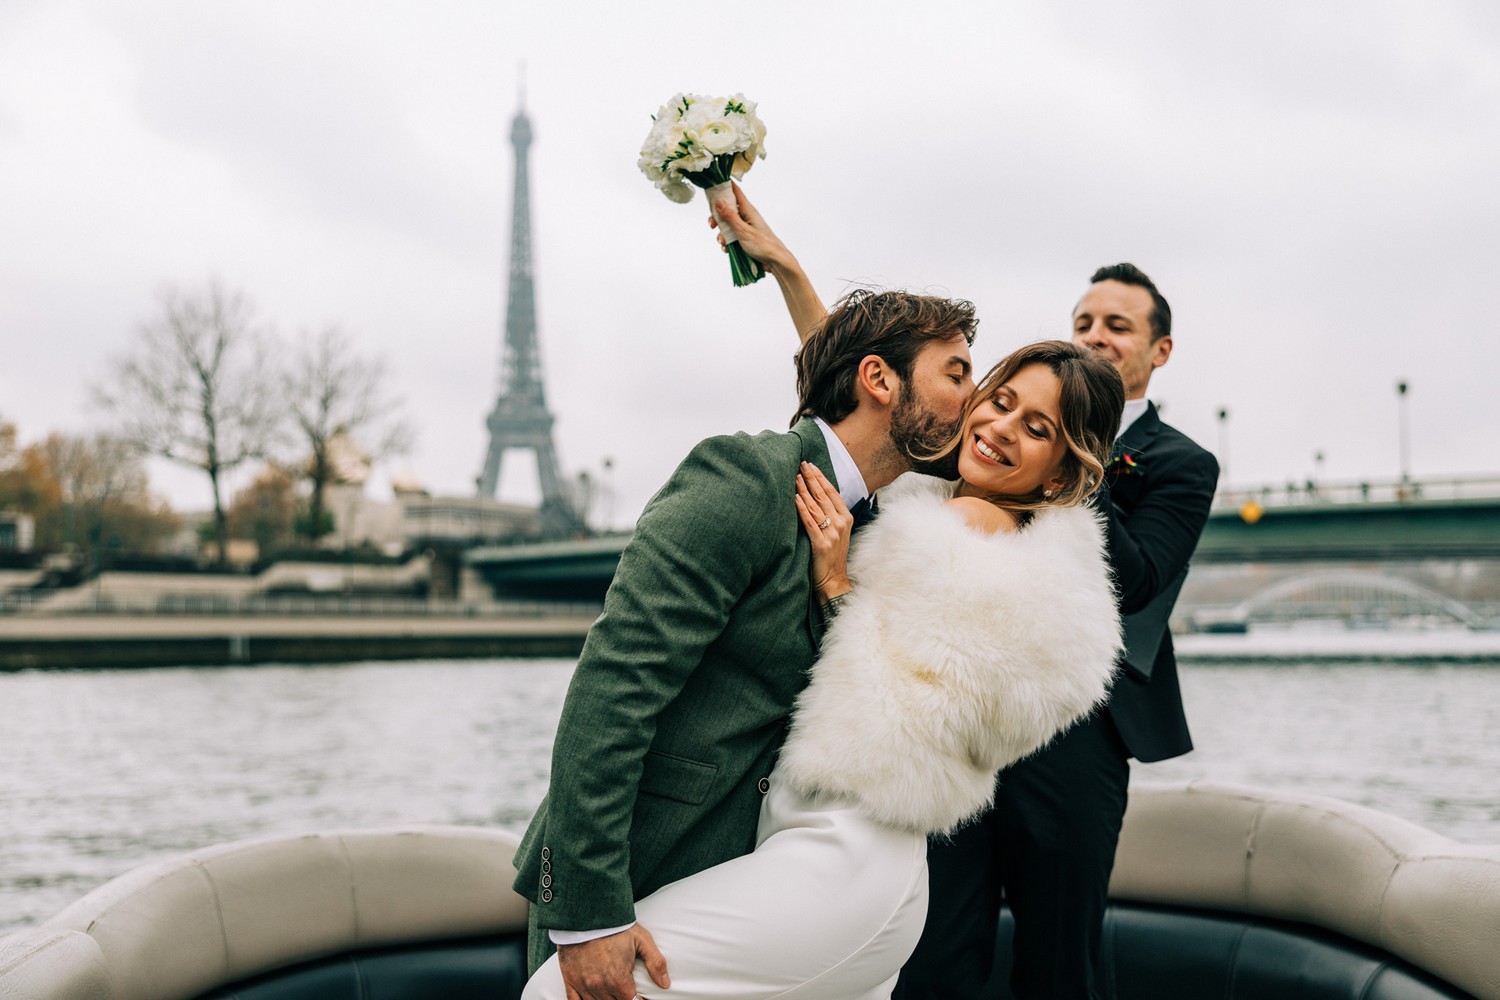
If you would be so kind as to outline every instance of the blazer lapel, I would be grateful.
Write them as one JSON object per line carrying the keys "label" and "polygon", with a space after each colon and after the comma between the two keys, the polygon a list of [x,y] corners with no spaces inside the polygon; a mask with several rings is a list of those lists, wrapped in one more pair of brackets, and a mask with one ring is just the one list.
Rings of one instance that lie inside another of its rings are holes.
{"label": "blazer lapel", "polygon": [[[1147,409],[1120,438],[1117,445],[1118,456],[1111,464],[1110,498],[1126,510],[1133,509],[1144,491],[1151,475],[1149,451],[1161,431],[1162,423],[1154,404],[1148,403]],[[1142,680],[1150,680],[1155,659],[1168,625],[1168,619],[1187,574],[1186,566],[1144,609],[1122,618],[1122,640],[1125,648],[1122,660],[1124,667]]]}
{"label": "blazer lapel", "polygon": [[1112,459],[1106,471],[1111,499],[1127,509],[1133,508],[1149,475],[1146,453],[1161,430],[1161,421],[1154,404],[1149,403],[1144,413],[1117,439]]}
{"label": "blazer lapel", "polygon": [[[825,436],[812,417],[803,416],[791,429],[791,433],[798,437],[802,444],[801,459],[818,467],[837,488],[838,484],[833,470]],[[815,647],[821,644],[824,623],[820,604],[814,591],[809,586],[806,619],[809,630],[814,639]],[[795,548],[805,555],[809,553],[808,543],[800,537]],[[800,520],[796,531],[801,533]]]}

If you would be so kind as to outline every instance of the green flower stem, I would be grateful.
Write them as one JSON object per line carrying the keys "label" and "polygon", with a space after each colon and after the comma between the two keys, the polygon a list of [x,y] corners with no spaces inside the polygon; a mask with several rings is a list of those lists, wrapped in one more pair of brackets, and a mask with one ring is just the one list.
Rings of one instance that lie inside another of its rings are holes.
{"label": "green flower stem", "polygon": [[749,255],[738,242],[729,243],[727,249],[730,262],[733,281],[736,287],[742,287],[755,283],[765,276],[765,271],[761,264]]}

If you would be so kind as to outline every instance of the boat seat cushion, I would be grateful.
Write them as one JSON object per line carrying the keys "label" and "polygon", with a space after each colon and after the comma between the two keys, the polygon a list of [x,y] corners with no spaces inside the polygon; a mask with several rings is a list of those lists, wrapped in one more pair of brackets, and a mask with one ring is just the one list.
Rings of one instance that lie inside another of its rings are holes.
{"label": "boat seat cushion", "polygon": [[69,1000],[111,1000],[111,983],[103,954],[96,943],[85,934],[72,930],[29,929],[0,935],[0,1000],[48,1000],[65,997]]}
{"label": "boat seat cushion", "polygon": [[[1123,1000],[1474,1000],[1471,995],[1446,984],[1377,949],[1308,925],[1220,912],[1113,902],[1109,907],[1104,931],[1102,996]],[[998,933],[996,970],[980,1000],[1009,1000],[1010,943],[1014,922],[1006,909]]]}
{"label": "boat seat cushion", "polygon": [[470,940],[383,949],[336,956],[277,971],[205,995],[201,1000],[399,1000],[417,997],[440,997],[446,1000],[502,1000],[519,997],[526,978],[525,936],[524,932]]}
{"label": "boat seat cushion", "polygon": [[[1224,913],[1117,903],[1110,906],[1104,934],[1104,996],[1120,1000],[1470,1000],[1472,996],[1436,980],[1378,950],[1310,926]],[[509,1000],[520,996],[526,970],[524,934],[518,933],[471,940],[375,950],[325,959],[274,972],[206,995],[200,1000],[395,1000],[412,997],[442,997],[446,1000]],[[1013,924],[1006,910],[997,941],[997,971],[979,1000],[1008,1000],[1009,949]]]}

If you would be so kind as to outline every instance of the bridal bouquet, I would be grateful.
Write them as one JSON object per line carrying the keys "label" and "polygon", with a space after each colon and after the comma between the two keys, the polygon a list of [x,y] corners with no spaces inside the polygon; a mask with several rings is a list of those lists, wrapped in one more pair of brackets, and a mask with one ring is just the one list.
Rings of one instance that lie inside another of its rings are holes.
{"label": "bridal bouquet", "polygon": [[[757,105],[738,94],[727,99],[679,93],[653,117],[654,123],[641,150],[638,164],[643,173],[671,200],[683,204],[692,200],[692,184],[705,190],[712,211],[713,202],[724,198],[735,205],[731,180],[739,180],[764,153],[765,127],[755,113]],[[720,232],[726,243],[734,284],[741,287],[759,280],[765,273],[761,265],[747,254],[721,219]]]}

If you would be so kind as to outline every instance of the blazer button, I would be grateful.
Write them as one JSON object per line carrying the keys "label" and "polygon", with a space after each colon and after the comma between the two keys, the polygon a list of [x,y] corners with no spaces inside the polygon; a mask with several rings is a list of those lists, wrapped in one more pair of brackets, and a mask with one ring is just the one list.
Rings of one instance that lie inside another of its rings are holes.
{"label": "blazer button", "polygon": [[770,791],[770,783],[768,777],[763,777],[758,780],[757,787],[759,791],[763,796]]}
{"label": "blazer button", "polygon": [[549,888],[552,884],[552,877],[548,874],[542,874],[540,881],[541,886],[545,889]]}
{"label": "blazer button", "polygon": [[552,867],[549,861],[544,860],[541,865],[541,869],[543,873],[550,873]]}
{"label": "blazer button", "polygon": [[544,888],[540,895],[541,902],[546,903],[550,903],[553,899],[553,891],[549,888]]}
{"label": "blazer button", "polygon": [[549,847],[544,846],[541,851],[541,857],[544,862],[550,861],[551,856],[551,852]]}

